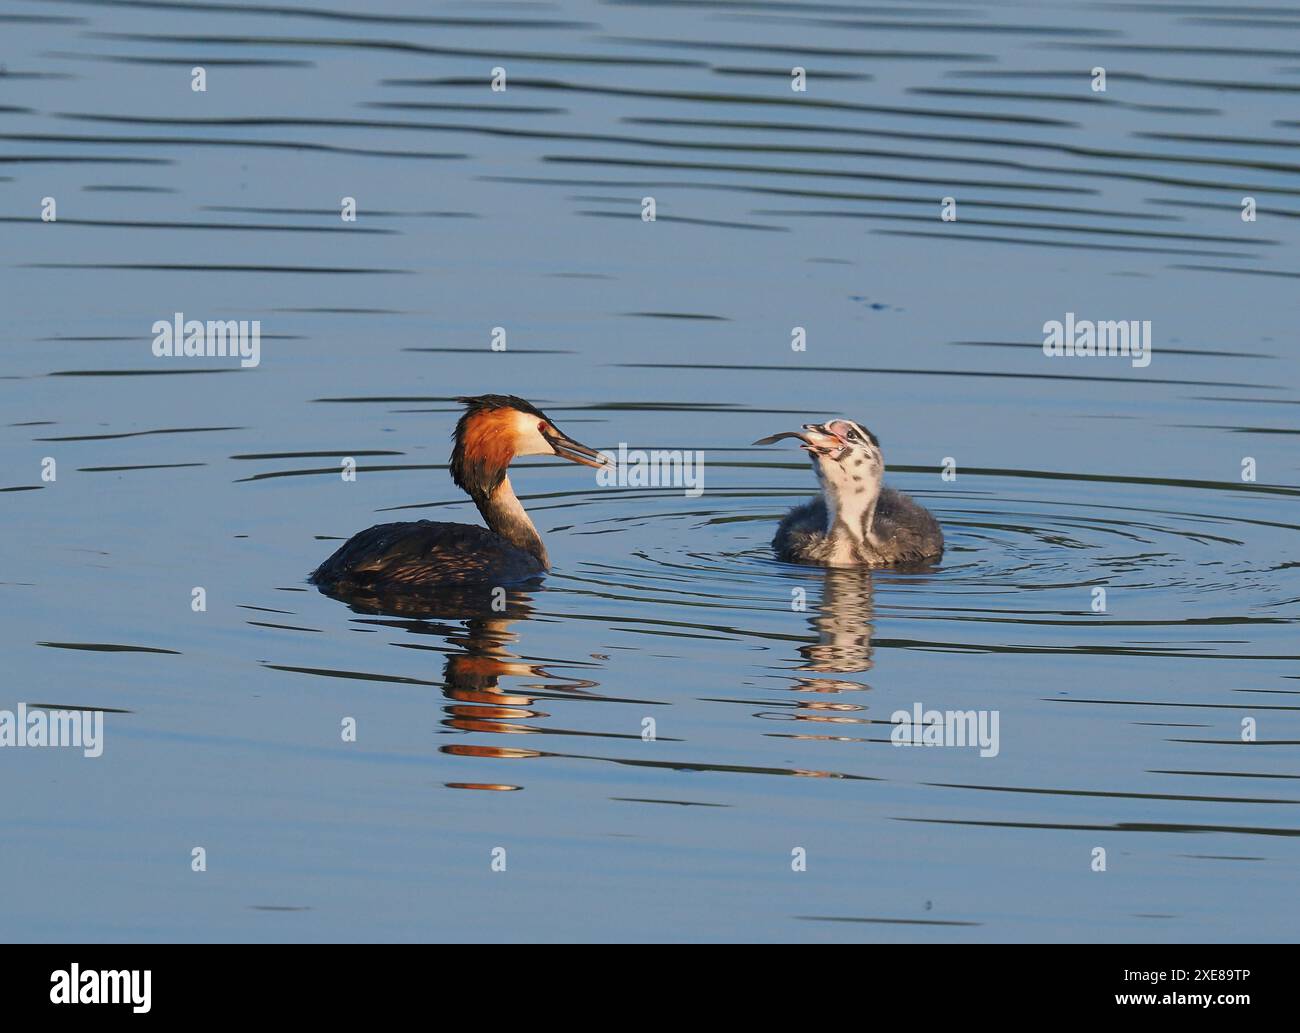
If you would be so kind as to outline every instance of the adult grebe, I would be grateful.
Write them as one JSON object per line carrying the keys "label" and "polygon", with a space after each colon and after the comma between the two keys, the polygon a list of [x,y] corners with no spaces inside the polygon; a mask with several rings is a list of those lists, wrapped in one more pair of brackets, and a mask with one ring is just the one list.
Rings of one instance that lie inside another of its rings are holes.
{"label": "adult grebe", "polygon": [[310,575],[310,581],[331,593],[417,591],[435,586],[503,585],[535,577],[548,569],[549,561],[542,540],[513,491],[505,471],[516,456],[553,455],[592,467],[606,466],[607,457],[563,435],[542,412],[520,397],[492,394],[455,399],[467,407],[456,426],[450,468],[453,481],[471,497],[489,527],[424,520],[377,525],[355,535]]}
{"label": "adult grebe", "polygon": [[753,444],[769,444],[786,437],[798,438],[811,456],[822,490],[822,497],[790,511],[780,524],[772,543],[779,558],[788,562],[834,567],[876,567],[918,563],[939,558],[945,546],[941,529],[933,515],[906,495],[883,486],[884,463],[878,440],[869,430],[848,419],[835,419],[821,425],[804,424],[802,432],[785,432],[761,439]]}

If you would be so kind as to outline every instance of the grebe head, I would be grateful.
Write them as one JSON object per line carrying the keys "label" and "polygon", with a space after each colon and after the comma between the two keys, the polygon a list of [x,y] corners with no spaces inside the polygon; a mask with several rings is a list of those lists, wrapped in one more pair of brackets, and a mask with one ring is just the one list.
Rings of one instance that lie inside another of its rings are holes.
{"label": "grebe head", "polygon": [[858,541],[869,538],[875,510],[881,492],[885,467],[878,439],[868,429],[852,420],[837,418],[822,424],[805,424],[800,432],[787,432],[761,439],[754,444],[767,444],[786,437],[794,437],[802,442],[800,447],[809,452],[822,489],[828,517],[828,532],[838,530]]}
{"label": "grebe head", "polygon": [[830,525],[841,523],[851,531],[869,535],[871,522],[883,483],[884,463],[878,439],[866,428],[849,419],[834,419],[820,425],[806,424],[803,429],[807,439],[801,447],[810,453],[826,501]]}
{"label": "grebe head", "polygon": [[560,432],[546,415],[524,399],[515,396],[490,394],[455,399],[466,407],[453,432],[454,443],[450,467],[454,482],[476,500],[489,498],[503,482],[509,465],[516,456],[553,455],[588,466],[599,467],[606,465],[607,460],[602,454],[575,441]]}

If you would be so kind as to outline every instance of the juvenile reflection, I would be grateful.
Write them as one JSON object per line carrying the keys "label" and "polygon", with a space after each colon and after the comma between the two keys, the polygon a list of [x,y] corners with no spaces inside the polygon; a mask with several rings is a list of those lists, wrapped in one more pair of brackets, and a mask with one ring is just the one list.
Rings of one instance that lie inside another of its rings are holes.
{"label": "juvenile reflection", "polygon": [[[800,647],[799,652],[806,662],[799,669],[816,672],[851,673],[869,670],[872,666],[872,619],[874,615],[874,588],[871,571],[864,569],[830,569],[825,572],[822,599],[817,612],[808,622],[820,637],[817,643]],[[855,683],[837,683],[859,688]]]}
{"label": "juvenile reflection", "polygon": [[[803,662],[796,669],[814,674],[850,674],[869,670],[872,666],[872,645],[874,602],[872,573],[864,569],[829,569],[824,572],[822,597],[816,612],[809,619],[809,625],[817,633],[818,641],[797,648]],[[864,715],[867,706],[842,700],[802,700],[794,712],[783,716],[788,720],[828,725],[861,725],[870,723]],[[843,678],[815,677],[810,674],[793,678],[793,689],[798,692],[837,695],[871,690],[867,684]],[[846,742],[863,742],[863,737],[830,734],[794,733],[783,737],[807,740]]]}

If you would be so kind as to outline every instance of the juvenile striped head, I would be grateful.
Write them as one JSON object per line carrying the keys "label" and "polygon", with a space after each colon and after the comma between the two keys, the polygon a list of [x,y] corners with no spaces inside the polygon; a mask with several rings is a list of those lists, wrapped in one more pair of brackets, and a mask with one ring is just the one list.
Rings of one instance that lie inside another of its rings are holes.
{"label": "juvenile striped head", "polygon": [[796,438],[802,443],[800,447],[811,454],[815,460],[826,459],[838,462],[848,459],[852,468],[864,468],[878,464],[883,475],[883,459],[878,439],[868,428],[854,421],[843,418],[835,418],[823,424],[804,424],[801,431],[783,432],[760,439],[753,444],[770,444],[785,438]]}
{"label": "juvenile striped head", "polygon": [[837,418],[820,425],[806,424],[803,429],[809,442],[802,446],[812,454],[815,467],[827,490],[833,490],[838,499],[847,495],[868,496],[873,502],[879,491],[884,472],[883,456],[878,439],[870,430],[853,420]]}
{"label": "juvenile striped head", "polygon": [[805,425],[804,430],[812,443],[808,446],[822,489],[828,515],[828,531],[832,536],[843,535],[848,542],[860,542],[870,537],[876,507],[883,485],[884,463],[878,439],[866,428],[852,420],[837,418],[820,425]]}
{"label": "juvenile striped head", "polygon": [[854,540],[861,540],[870,533],[875,510],[883,485],[884,463],[879,441],[872,432],[859,423],[845,418],[836,418],[821,424],[805,424],[799,432],[786,432],[762,439],[754,444],[766,444],[787,437],[797,438],[812,458],[813,466],[820,482],[828,516],[828,532],[845,535]]}

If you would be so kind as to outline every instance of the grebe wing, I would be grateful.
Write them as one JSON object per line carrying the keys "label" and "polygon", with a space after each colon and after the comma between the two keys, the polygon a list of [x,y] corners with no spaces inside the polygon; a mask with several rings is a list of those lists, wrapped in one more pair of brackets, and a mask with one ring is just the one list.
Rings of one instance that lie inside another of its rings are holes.
{"label": "grebe wing", "polygon": [[875,514],[874,530],[879,535],[892,541],[901,561],[905,562],[936,558],[943,553],[945,545],[942,529],[936,518],[923,506],[904,493],[886,486],[882,491]]}
{"label": "grebe wing", "polygon": [[475,525],[422,520],[376,525],[352,537],[312,573],[309,580],[319,585],[384,583],[392,587],[491,583],[501,585],[535,576],[543,570],[540,559],[510,543],[487,528]]}

